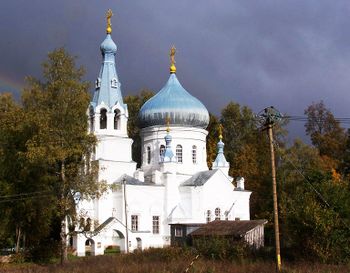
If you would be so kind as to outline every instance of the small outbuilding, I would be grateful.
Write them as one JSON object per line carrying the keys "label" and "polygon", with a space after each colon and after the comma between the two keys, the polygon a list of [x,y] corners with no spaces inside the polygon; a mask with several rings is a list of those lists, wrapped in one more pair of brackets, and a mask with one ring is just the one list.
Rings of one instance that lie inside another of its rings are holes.
{"label": "small outbuilding", "polygon": [[257,249],[264,246],[264,226],[267,222],[267,220],[252,220],[232,221],[228,221],[216,220],[207,224],[203,225],[194,231],[190,233],[190,235],[193,241],[200,238],[217,237],[225,238],[236,241],[244,241],[249,245]]}
{"label": "small outbuilding", "polygon": [[194,245],[196,240],[199,240],[205,238],[226,238],[231,241],[241,241],[245,242],[256,249],[260,248],[264,246],[264,226],[267,222],[267,220],[237,220],[233,221],[223,220],[216,220],[205,224],[171,224],[171,245],[173,246]]}

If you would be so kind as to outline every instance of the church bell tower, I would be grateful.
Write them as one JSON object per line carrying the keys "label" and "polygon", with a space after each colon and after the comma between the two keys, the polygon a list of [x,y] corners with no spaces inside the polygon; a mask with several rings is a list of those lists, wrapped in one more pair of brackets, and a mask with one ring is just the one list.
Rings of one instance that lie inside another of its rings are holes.
{"label": "church bell tower", "polygon": [[102,62],[100,71],[95,83],[95,89],[93,99],[90,103],[88,111],[90,132],[96,136],[98,141],[96,148],[94,159],[99,161],[100,168],[99,179],[111,183],[115,182],[121,175],[126,174],[132,175],[136,168],[136,163],[132,161],[131,154],[131,146],[133,141],[128,136],[127,132],[128,110],[127,106],[123,101],[121,86],[117,72],[115,61],[115,57],[117,52],[117,47],[111,36],[112,30],[111,23],[112,11],[108,9],[107,16],[107,26],[106,30],[107,36],[101,44],[100,48],[102,56]]}

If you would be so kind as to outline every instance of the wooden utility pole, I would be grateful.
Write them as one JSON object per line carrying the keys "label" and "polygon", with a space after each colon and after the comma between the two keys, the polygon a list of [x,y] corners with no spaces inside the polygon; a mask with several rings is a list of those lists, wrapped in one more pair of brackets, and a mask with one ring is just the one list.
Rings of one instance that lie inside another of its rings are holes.
{"label": "wooden utility pole", "polygon": [[124,177],[123,182],[123,186],[124,200],[124,204],[125,220],[125,228],[126,232],[125,236],[126,242],[126,253],[129,253],[129,247],[128,230],[128,220],[127,207],[126,190],[126,180]]}
{"label": "wooden utility pole", "polygon": [[280,244],[279,231],[278,212],[277,189],[276,176],[275,157],[274,148],[273,131],[273,127],[274,123],[280,120],[282,116],[273,106],[264,109],[263,113],[258,117],[260,117],[264,127],[263,128],[267,130],[269,138],[271,161],[272,183],[273,195],[274,222],[275,243],[276,259],[276,266],[277,272],[281,272],[281,265]]}
{"label": "wooden utility pole", "polygon": [[272,180],[273,196],[274,218],[274,225],[275,239],[276,257],[277,271],[280,272],[281,270],[281,264],[280,247],[279,230],[278,211],[277,190],[275,160],[274,148],[273,143],[273,135],[272,124],[269,124],[267,129],[268,131],[270,145],[271,161]]}

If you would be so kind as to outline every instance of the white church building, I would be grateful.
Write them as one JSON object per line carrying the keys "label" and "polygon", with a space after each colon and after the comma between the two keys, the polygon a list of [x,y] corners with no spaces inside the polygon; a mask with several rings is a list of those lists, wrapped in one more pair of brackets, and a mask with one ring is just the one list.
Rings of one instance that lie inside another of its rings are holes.
{"label": "white church building", "polygon": [[102,61],[100,72],[96,81],[94,95],[88,110],[90,130],[98,140],[94,156],[99,165],[99,179],[111,187],[98,199],[88,201],[82,198],[77,205],[77,213],[89,222],[90,228],[85,232],[77,232],[73,238],[73,246],[78,256],[85,256],[86,244],[90,244],[92,255],[101,255],[108,246],[118,246],[122,252],[170,245],[170,224],[181,223],[206,223],[216,219],[227,220],[250,220],[249,200],[251,192],[244,189],[244,179],[235,180],[228,175],[229,165],[224,156],[224,144],[221,136],[217,145],[218,151],[216,159],[210,171],[207,165],[206,138],[208,133],[206,129],[209,122],[209,114],[205,106],[196,98],[186,91],[177,78],[174,58],[175,48],[170,52],[171,62],[169,79],[156,95],[149,99],[142,107],[139,113],[139,123],[141,128],[142,161],[141,168],[136,169],[136,163],[132,159],[132,140],[127,135],[128,108],[123,99],[120,81],[117,72],[115,60],[117,47],[111,37],[110,16],[108,16],[107,36],[101,45]]}

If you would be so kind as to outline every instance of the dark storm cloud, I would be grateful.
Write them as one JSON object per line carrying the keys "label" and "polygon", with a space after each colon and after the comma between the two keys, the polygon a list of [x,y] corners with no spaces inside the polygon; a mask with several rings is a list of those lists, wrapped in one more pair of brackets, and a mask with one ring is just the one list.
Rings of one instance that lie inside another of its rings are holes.
{"label": "dark storm cloud", "polygon": [[[0,20],[0,76],[22,82],[25,75],[40,75],[40,65],[47,53],[57,47],[64,46],[73,54],[79,56],[79,62],[87,68],[87,79],[93,81],[98,72],[100,63],[99,45],[104,38],[105,21],[104,14],[108,7],[112,8],[115,14],[113,18],[113,37],[118,46],[117,60],[118,70],[123,86],[124,95],[137,92],[144,86],[158,91],[168,78],[168,51],[173,42],[178,50],[177,58],[178,77],[186,89],[203,101],[210,111],[216,113],[231,100],[251,107],[255,112],[273,104],[283,112],[293,115],[302,115],[305,108],[314,101],[324,100],[326,104],[338,116],[349,117],[350,55],[350,3],[346,1],[309,0],[305,1],[234,1],[230,0],[214,1],[161,1],[157,0],[140,1],[87,1],[79,0],[71,1],[14,0],[1,3]],[[302,134],[302,124],[293,127],[293,135]]]}

